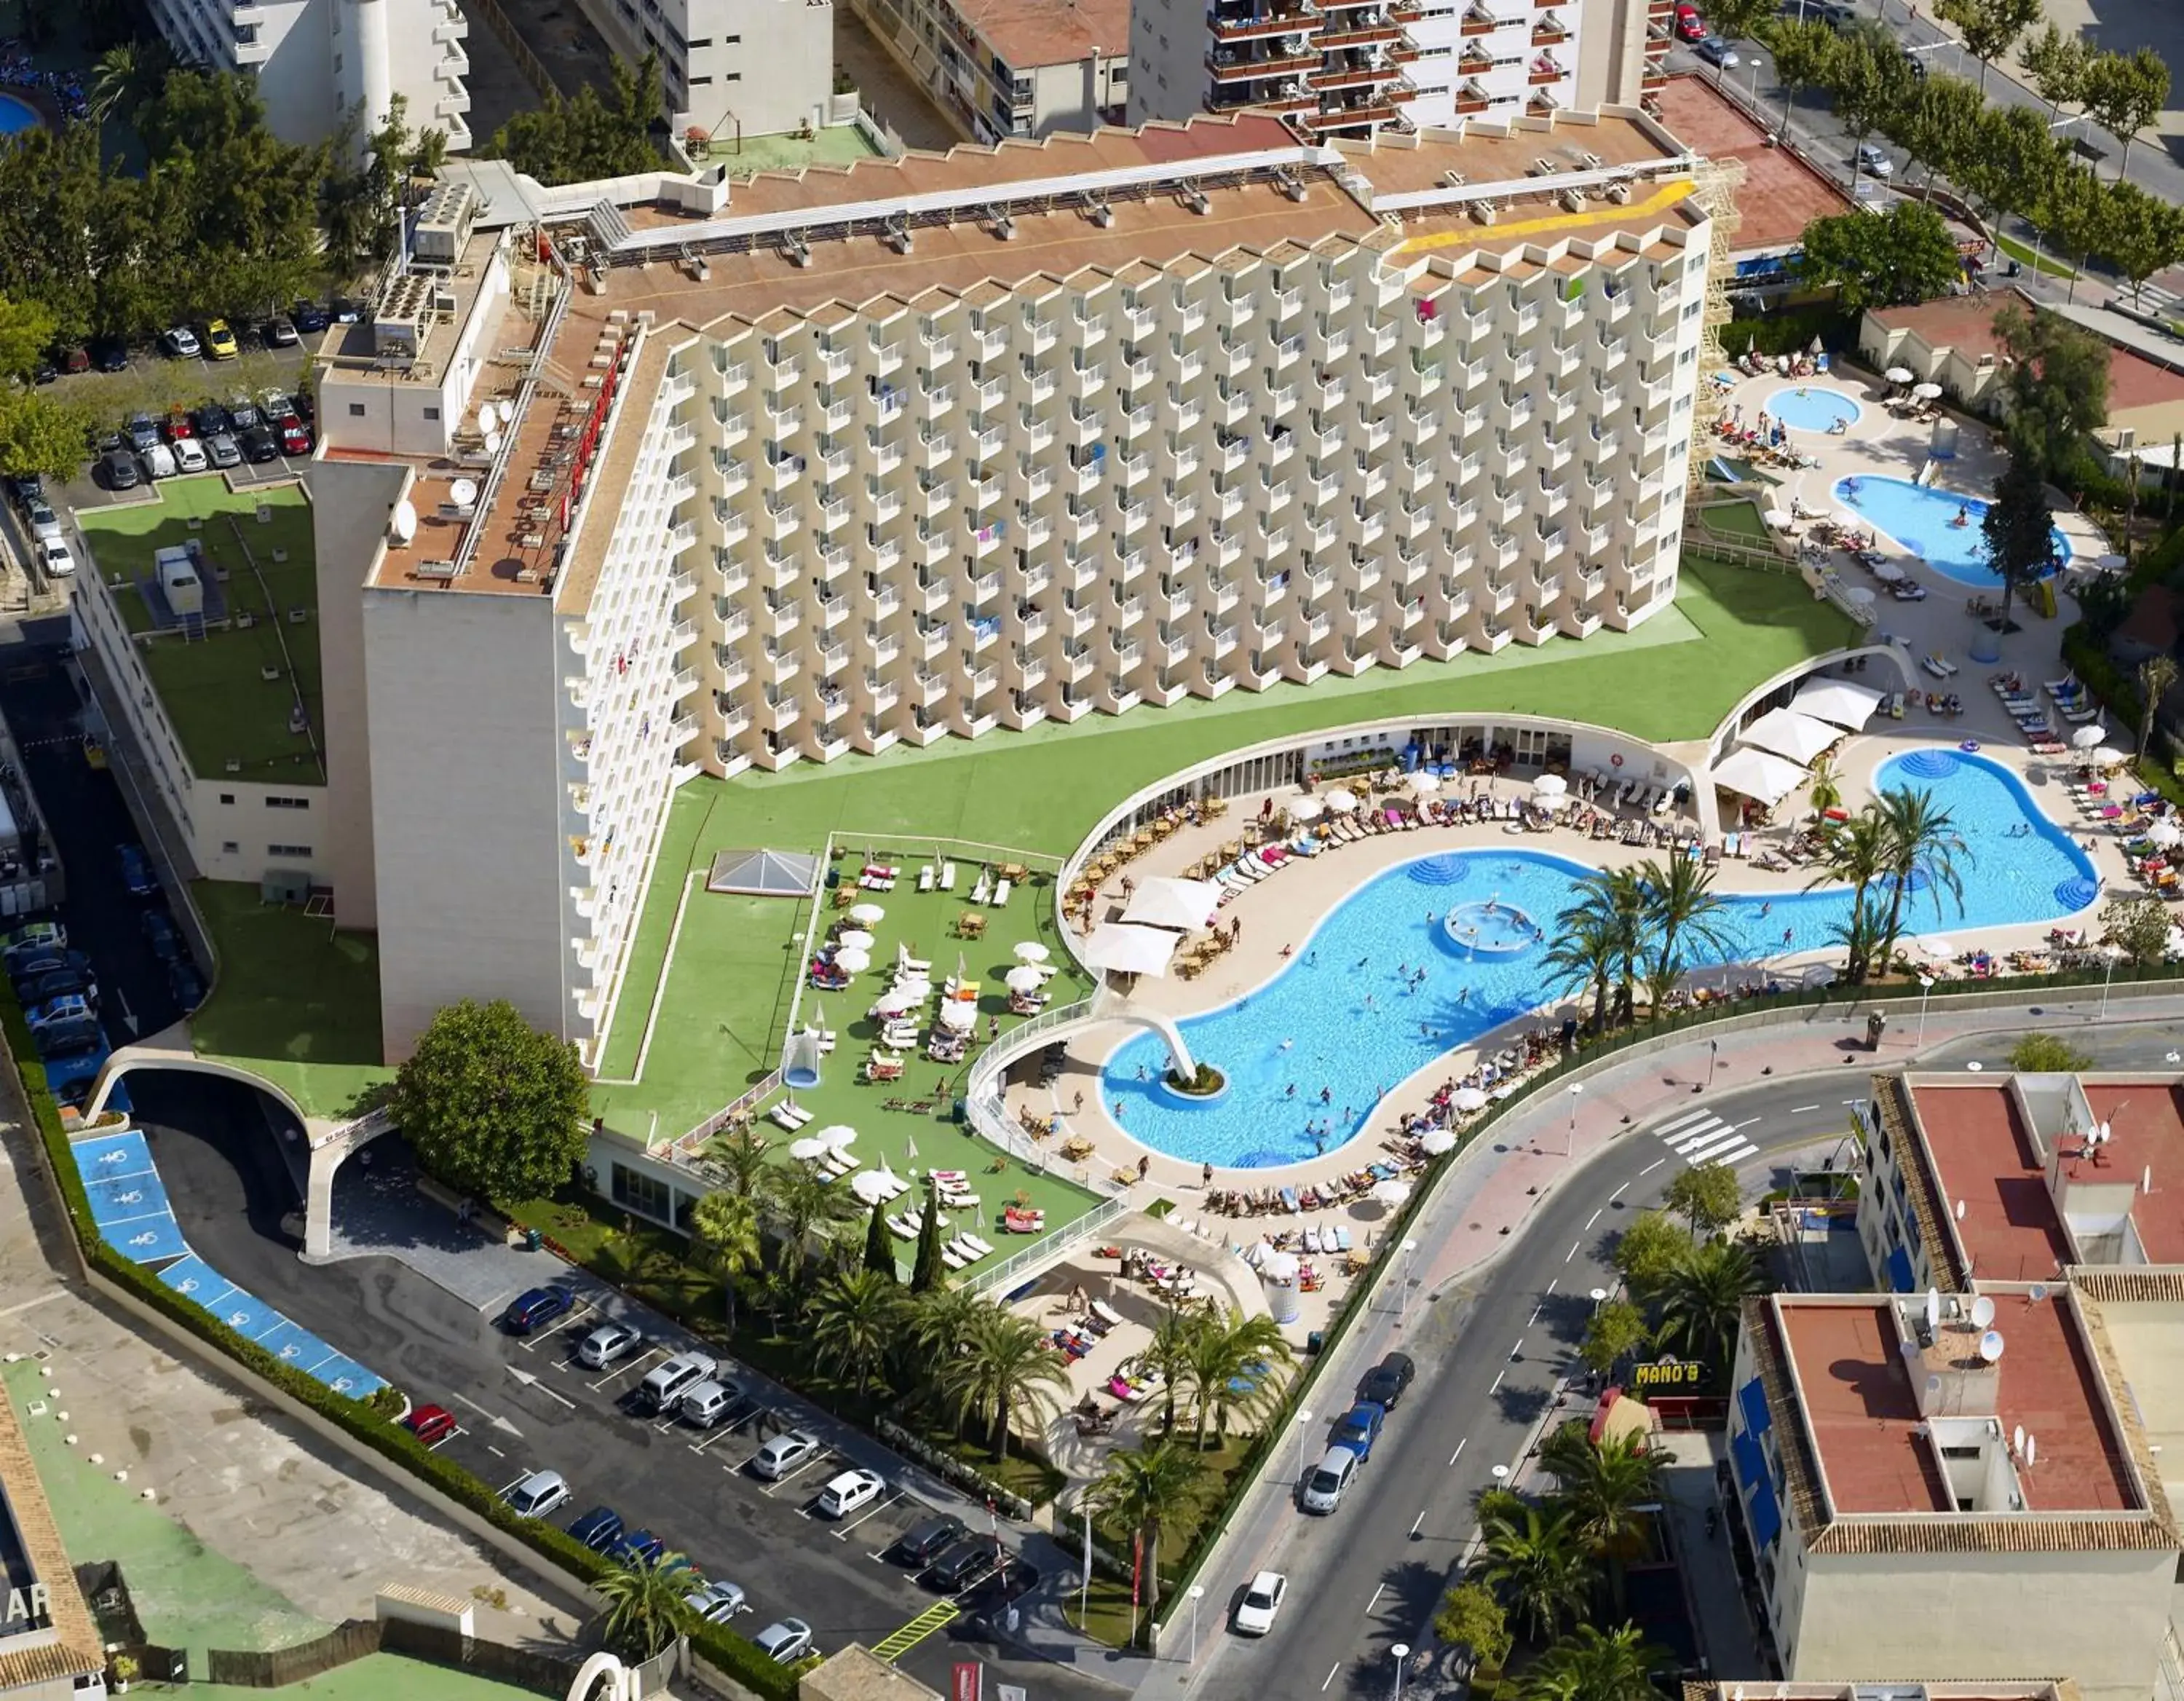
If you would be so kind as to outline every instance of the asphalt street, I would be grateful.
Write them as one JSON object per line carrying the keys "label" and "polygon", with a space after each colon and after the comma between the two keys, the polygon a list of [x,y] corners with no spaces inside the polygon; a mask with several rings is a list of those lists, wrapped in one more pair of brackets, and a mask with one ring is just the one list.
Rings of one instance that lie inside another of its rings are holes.
{"label": "asphalt street", "polygon": [[[1592,1307],[1591,1291],[1615,1285],[1606,1256],[1623,1224],[1652,1204],[1686,1162],[1669,1143],[1689,1146],[1685,1111],[1627,1129],[1605,1152],[1552,1193],[1496,1263],[1440,1294],[1410,1296],[1396,1346],[1413,1355],[1420,1369],[1341,1509],[1326,1518],[1291,1511],[1265,1551],[1235,1555],[1208,1584],[1199,1633],[1217,1642],[1191,1687],[1198,1696],[1329,1696],[1384,1701],[1394,1681],[1393,1645],[1429,1648],[1432,1613],[1476,1530],[1475,1502],[1499,1467],[1513,1467],[1568,1377],[1585,1374],[1574,1356]],[[1781,1182],[1784,1159],[1822,1147],[1849,1130],[1849,1105],[1865,1086],[1863,1052],[1838,1074],[1800,1076],[1704,1096],[1703,1109],[1758,1149],[1738,1167],[1748,1197]],[[2072,1033],[2099,1067],[2173,1067],[2183,1060],[2184,1025],[2118,1022]],[[1287,1601],[1273,1634],[1256,1641],[1228,1634],[1225,1622],[1245,1579],[1264,1566],[1290,1577]],[[1919,1060],[1925,1067],[2004,1066],[2010,1038],[1989,1035],[1939,1046]],[[1285,1468],[1298,1471],[1320,1452],[1343,1404],[1330,1388],[1329,1404],[1298,1437]],[[1422,1697],[1439,1693],[1415,1654],[1403,1693]],[[1171,1636],[1168,1653],[1184,1653],[1184,1640]]]}

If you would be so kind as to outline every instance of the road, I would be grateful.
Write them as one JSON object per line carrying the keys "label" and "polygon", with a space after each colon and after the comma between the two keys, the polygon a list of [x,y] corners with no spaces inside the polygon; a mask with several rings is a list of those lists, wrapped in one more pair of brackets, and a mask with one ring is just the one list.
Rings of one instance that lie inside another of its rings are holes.
{"label": "road", "polygon": [[[1475,1531],[1474,1502],[1501,1466],[1513,1465],[1568,1374],[1592,1306],[1591,1291],[1614,1285],[1605,1255],[1621,1225],[1658,1200],[1685,1162],[1669,1141],[1701,1156],[1733,1132],[1758,1148],[1739,1168],[1748,1197],[1780,1181],[1778,1166],[1791,1152],[1822,1146],[1847,1130],[1849,1092],[1864,1085],[1864,1075],[1850,1071],[1791,1078],[1707,1096],[1711,1131],[1682,1110],[1630,1131],[1540,1205],[1527,1230],[1476,1280],[1410,1302],[1401,1333],[1421,1369],[1341,1509],[1327,1518],[1288,1514],[1265,1551],[1234,1555],[1207,1584],[1201,1632],[1217,1644],[1190,1685],[1197,1696],[1340,1697],[1384,1701],[1392,1681],[1391,1646],[1429,1647],[1432,1612]],[[2099,1067],[2172,1067],[2184,1032],[2177,1024],[2118,1023],[2073,1035]],[[1224,1620],[1244,1581],[1262,1565],[1285,1572],[1290,1589],[1275,1632],[1258,1642],[1228,1636]],[[1921,1062],[1947,1068],[1975,1059],[2003,1068],[2010,1040],[1990,1035],[1936,1047]],[[1335,1410],[1320,1413],[1283,1470],[1320,1452]],[[1432,1695],[1431,1682],[1405,1682],[1405,1694]],[[1181,1654],[1183,1640],[1171,1634],[1168,1652]]]}

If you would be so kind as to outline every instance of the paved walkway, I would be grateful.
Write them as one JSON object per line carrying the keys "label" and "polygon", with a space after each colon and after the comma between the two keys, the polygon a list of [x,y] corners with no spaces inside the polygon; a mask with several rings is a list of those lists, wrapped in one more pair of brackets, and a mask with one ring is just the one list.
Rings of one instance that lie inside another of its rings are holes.
{"label": "paved walkway", "polygon": [[331,1262],[364,1257],[392,1257],[482,1313],[498,1307],[524,1289],[567,1274],[567,1267],[549,1254],[504,1246],[475,1228],[459,1225],[453,1213],[418,1190],[415,1160],[399,1138],[388,1135],[341,1167],[332,1185]]}

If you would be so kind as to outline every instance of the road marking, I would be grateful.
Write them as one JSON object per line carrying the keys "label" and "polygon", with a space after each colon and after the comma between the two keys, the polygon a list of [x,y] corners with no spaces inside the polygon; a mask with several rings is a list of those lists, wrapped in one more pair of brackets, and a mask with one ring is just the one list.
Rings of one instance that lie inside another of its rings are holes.
{"label": "road marking", "polygon": [[505,1419],[492,1412],[456,1391],[452,1397],[487,1418],[494,1427],[512,1436],[521,1438],[522,1432]]}
{"label": "road marking", "polygon": [[1821,1107],[1816,1105],[1808,1105],[1798,1107],[1791,1107],[1788,1113],[1793,1115],[1807,1113],[1817,1110]]}
{"label": "road marking", "polygon": [[0,1318],[10,1317],[64,1295],[68,1290],[55,1288],[36,1297],[14,1303],[0,1310]]}
{"label": "road marking", "polygon": [[1658,1159],[1641,1172],[1641,1177],[1651,1174],[1652,1170],[1662,1166],[1667,1160],[1663,1158]]}
{"label": "road marking", "polygon": [[897,1491],[887,1497],[874,1503],[872,1507],[861,1516],[841,1525],[833,1532],[837,1540],[847,1540],[850,1532],[902,1499],[904,1496],[901,1491]]}
{"label": "road marking", "polygon": [[1384,1582],[1377,1587],[1366,1609],[1366,1616],[1370,1616],[1382,1594],[1385,1592],[1387,1585]]}
{"label": "road marking", "polygon": [[1542,1307],[1535,1306],[1528,1321],[1528,1325],[1536,1324],[1541,1313]]}
{"label": "road marking", "polygon": [[932,1606],[875,1645],[871,1651],[876,1657],[891,1663],[899,1660],[901,1655],[949,1624],[960,1615],[960,1609],[951,1600]]}
{"label": "road marking", "polygon": [[535,1374],[522,1369],[512,1364],[508,1364],[504,1367],[520,1382],[532,1387],[571,1410],[575,1409],[576,1403],[549,1388],[545,1387]]}
{"label": "road marking", "polygon": [[1582,1241],[1574,1241],[1569,1252],[1565,1257],[1565,1265],[1570,1263],[1581,1248]]}
{"label": "road marking", "polygon": [[566,1317],[543,1333],[536,1335],[521,1343],[521,1350],[534,1353],[539,1347],[593,1313],[597,1308],[590,1301],[581,1302]]}
{"label": "road marking", "polygon": [[493,1447],[490,1443],[487,1443],[487,1450],[497,1458],[504,1459],[506,1456],[500,1449]]}
{"label": "road marking", "polygon": [[1586,1230],[1590,1230],[1603,1214],[1605,1207],[1596,1210],[1585,1225]]}
{"label": "road marking", "polygon": [[666,1349],[662,1346],[645,1349],[587,1385],[594,1391],[603,1389],[610,1383],[666,1355]]}
{"label": "road marking", "polygon": [[1498,1372],[1489,1389],[1490,1395],[1497,1391],[1506,1375],[1506,1372]]}
{"label": "road marking", "polygon": [[1329,1674],[1320,1687],[1320,1693],[1324,1693],[1329,1687],[1340,1669],[1340,1661],[1334,1665],[1330,1667]]}
{"label": "road marking", "polygon": [[717,1427],[703,1442],[689,1445],[689,1450],[694,1453],[702,1453],[716,1442],[727,1437],[733,1433],[733,1428],[724,1424]]}
{"label": "road marking", "polygon": [[511,1481],[498,1491],[499,1497],[504,1497],[513,1489],[526,1479],[529,1473],[526,1473]]}
{"label": "road marking", "polygon": [[1422,1509],[1408,1533],[1411,1536],[1415,1537],[1423,1522],[1425,1511]]}
{"label": "road marking", "polygon": [[1520,1356],[1524,1345],[1524,1338],[1521,1335],[1513,1346],[1509,1357],[1513,1361]]}
{"label": "road marking", "polygon": [[1460,1440],[1456,1449],[1450,1457],[1449,1464],[1451,1467],[1457,1462],[1468,1443],[1468,1436]]}
{"label": "road marking", "polygon": [[1558,1281],[1558,1278],[1552,1279],[1545,1291],[1550,1297],[1555,1292]]}

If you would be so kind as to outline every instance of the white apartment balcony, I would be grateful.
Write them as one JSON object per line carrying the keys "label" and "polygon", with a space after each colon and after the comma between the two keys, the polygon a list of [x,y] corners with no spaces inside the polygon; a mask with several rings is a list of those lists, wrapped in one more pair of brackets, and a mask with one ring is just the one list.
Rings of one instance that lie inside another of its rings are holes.
{"label": "white apartment balcony", "polygon": [[721,356],[716,356],[716,373],[721,377],[723,398],[730,398],[748,388],[752,380],[752,369],[748,363],[727,364]]}
{"label": "white apartment balcony", "polygon": [[761,655],[760,671],[769,686],[780,687],[800,675],[804,666],[804,658],[800,651],[792,649],[768,649]]}
{"label": "white apartment balcony", "polygon": [[1030,353],[1034,356],[1045,353],[1055,346],[1059,336],[1059,322],[1053,320],[1029,320],[1026,323]]}
{"label": "white apartment balcony", "polygon": [[794,695],[766,699],[760,708],[760,717],[767,728],[777,733],[794,724],[801,718],[803,711],[800,700]]}
{"label": "white apartment balcony", "polygon": [[721,448],[730,448],[747,439],[750,428],[749,416],[744,413],[729,413],[716,410],[716,416]]}
{"label": "white apartment balcony", "polygon": [[973,330],[969,336],[969,343],[981,360],[993,360],[1005,353],[1008,345],[1008,334],[1006,326],[996,326],[983,330]]}
{"label": "white apartment balcony", "polygon": [[955,449],[952,435],[939,432],[921,435],[917,446],[917,459],[920,467],[928,472],[937,471],[954,458]]}

